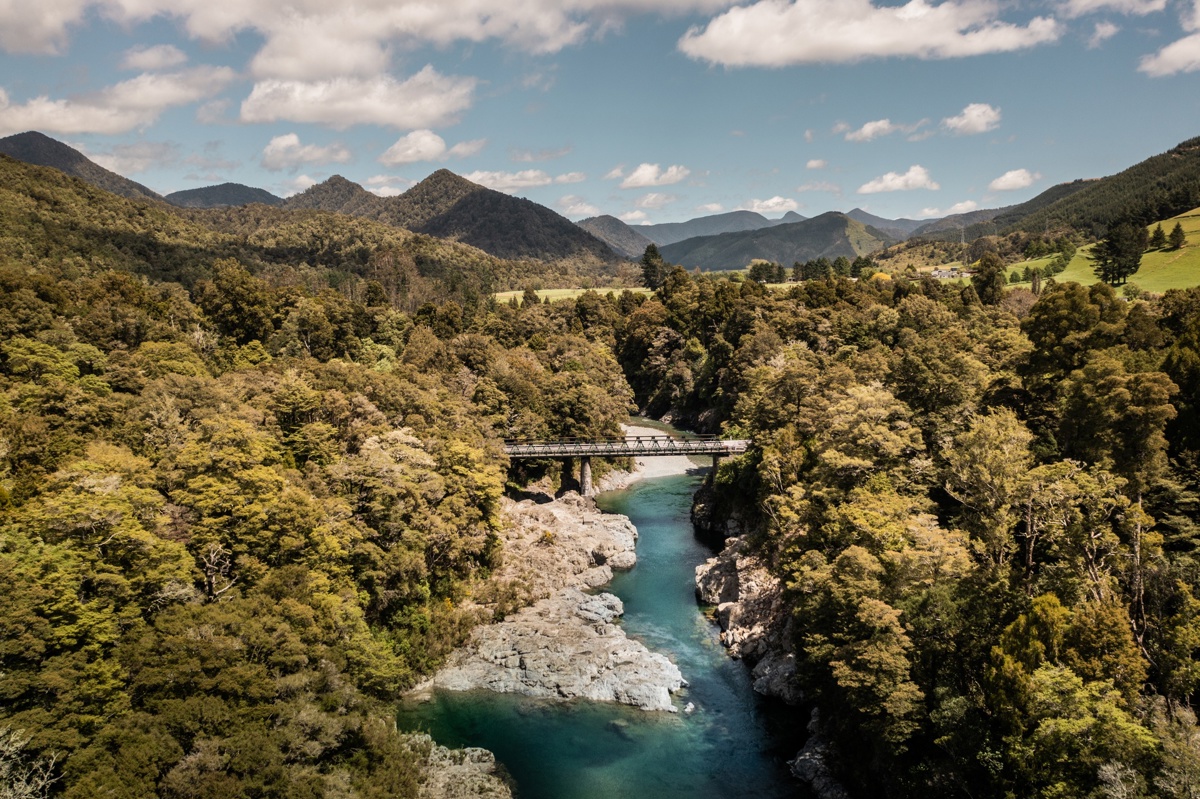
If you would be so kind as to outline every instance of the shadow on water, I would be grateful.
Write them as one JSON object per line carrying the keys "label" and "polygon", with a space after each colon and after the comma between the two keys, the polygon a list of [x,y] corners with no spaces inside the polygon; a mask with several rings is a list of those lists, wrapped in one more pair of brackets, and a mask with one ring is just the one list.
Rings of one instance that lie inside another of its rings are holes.
{"label": "shadow on water", "polygon": [[439,693],[430,703],[402,705],[397,716],[402,729],[429,731],[438,742],[451,747],[480,746],[492,750],[514,779],[520,799],[592,799],[648,795],[660,799],[704,799],[720,797],[786,797],[803,795],[787,772],[785,760],[796,752],[797,744],[772,735],[781,728],[803,729],[801,719],[787,719],[787,709],[773,707],[753,693],[746,668],[723,653],[715,627],[695,604],[694,568],[712,554],[694,535],[689,520],[690,501],[702,478],[695,474],[642,481],[627,489],[601,495],[597,501],[607,511],[627,514],[639,529],[638,564],[632,571],[617,575],[607,589],[622,598],[626,611],[623,623],[627,633],[675,660],[690,685],[675,698],[681,708],[692,702],[694,713],[656,714],[611,704],[583,702],[562,703],[481,692],[465,694]]}

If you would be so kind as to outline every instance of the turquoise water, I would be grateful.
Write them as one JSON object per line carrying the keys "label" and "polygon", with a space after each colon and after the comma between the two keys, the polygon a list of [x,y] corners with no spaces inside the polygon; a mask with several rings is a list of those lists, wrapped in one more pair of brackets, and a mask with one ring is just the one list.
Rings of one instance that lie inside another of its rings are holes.
{"label": "turquoise water", "polygon": [[[431,702],[401,707],[398,718],[402,729],[429,731],[440,744],[454,747],[481,746],[493,751],[515,781],[519,799],[602,799],[637,797],[704,799],[711,797],[786,797],[803,795],[787,773],[785,761],[799,746],[776,735],[787,711],[768,707],[751,689],[745,666],[727,657],[719,643],[715,626],[703,616],[694,599],[694,568],[712,553],[695,539],[689,520],[690,501],[701,477],[681,476],[643,481],[626,490],[602,495],[597,499],[603,509],[628,515],[639,531],[637,568],[617,576],[607,589],[625,602],[625,632],[675,660],[690,686],[675,698],[681,708],[690,701],[696,708],[692,714],[651,713],[602,703],[558,703],[490,693],[440,694]],[[804,727],[796,719],[787,727]]]}

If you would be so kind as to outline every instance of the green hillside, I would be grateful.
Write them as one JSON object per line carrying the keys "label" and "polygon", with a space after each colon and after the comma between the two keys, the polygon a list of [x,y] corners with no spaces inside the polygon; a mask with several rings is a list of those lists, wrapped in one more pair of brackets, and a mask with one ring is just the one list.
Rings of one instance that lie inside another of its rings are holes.
{"label": "green hillside", "polygon": [[661,248],[662,257],[690,269],[696,266],[705,271],[740,269],[746,267],[752,260],[761,259],[789,266],[797,261],[803,262],[822,257],[833,259],[839,256],[853,258],[876,251],[892,241],[887,235],[841,213],[830,212],[804,221],[755,230],[694,238]]}
{"label": "green hillside", "polygon": [[[1187,243],[1179,250],[1150,250],[1143,255],[1140,269],[1128,281],[1144,291],[1160,293],[1170,289],[1180,289],[1200,285],[1200,207],[1162,222],[1163,230],[1168,233],[1177,221],[1181,224],[1187,237]],[[1065,270],[1054,277],[1057,282],[1072,281],[1087,285],[1099,282],[1093,270],[1093,263],[1089,257],[1092,247],[1081,247]],[[1051,259],[1045,258],[1016,264],[1011,271],[1022,272],[1026,266],[1043,269]],[[1153,224],[1147,228],[1153,230]]]}

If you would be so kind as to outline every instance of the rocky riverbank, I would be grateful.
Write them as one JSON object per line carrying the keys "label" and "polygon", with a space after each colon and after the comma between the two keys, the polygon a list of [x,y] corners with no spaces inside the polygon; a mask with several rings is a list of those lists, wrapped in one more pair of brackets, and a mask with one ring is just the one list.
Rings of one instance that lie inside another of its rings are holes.
{"label": "rocky riverbank", "polygon": [[[732,657],[744,659],[751,669],[754,691],[795,705],[801,704],[804,698],[795,681],[795,659],[789,644],[792,638],[792,623],[782,599],[782,585],[761,556],[750,552],[743,537],[728,538],[721,553],[696,568],[696,595],[703,604],[715,606],[721,641]],[[790,763],[793,775],[807,783],[819,799],[848,799],[848,793],[833,775],[828,765],[828,745],[820,731],[819,716],[814,708],[808,727],[809,737],[804,747]]]}
{"label": "rocky riverbank", "polygon": [[437,689],[460,691],[479,689],[549,698],[582,698],[628,704],[648,710],[676,711],[670,696],[685,684],[679,669],[664,656],[627,637],[617,622],[624,609],[619,599],[611,594],[584,594],[610,581],[614,570],[634,567],[637,531],[626,517],[601,512],[592,500],[571,492],[552,501],[547,497],[505,502],[505,511],[511,522],[505,534],[503,563],[492,578],[502,602],[517,609],[498,622],[476,628],[466,645],[453,652],[442,669],[415,690],[418,695]]}
{"label": "rocky riverbank", "polygon": [[485,749],[474,747],[453,750],[436,744],[427,734],[406,735],[407,746],[421,759],[424,780],[418,788],[418,799],[512,799],[512,792],[506,780],[502,778],[492,753]]}

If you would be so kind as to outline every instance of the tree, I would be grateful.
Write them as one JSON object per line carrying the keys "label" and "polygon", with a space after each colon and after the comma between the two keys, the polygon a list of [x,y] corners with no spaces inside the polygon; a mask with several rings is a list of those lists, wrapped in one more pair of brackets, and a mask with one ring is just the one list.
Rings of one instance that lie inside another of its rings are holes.
{"label": "tree", "polygon": [[1094,246],[1091,258],[1094,264],[1094,272],[1100,280],[1111,285],[1118,285],[1124,282],[1140,268],[1141,258],[1148,244],[1148,235],[1144,228],[1131,222],[1121,222],[1111,228],[1105,238]]}
{"label": "tree", "polygon": [[987,305],[997,305],[1003,299],[1006,281],[1004,264],[998,255],[993,252],[984,252],[980,258],[976,273],[972,278],[972,284],[981,301]]}
{"label": "tree", "polygon": [[670,265],[663,259],[656,245],[652,243],[646,247],[641,261],[643,284],[648,288],[655,290],[661,286],[669,272]]}
{"label": "tree", "polygon": [[1155,228],[1149,239],[1149,249],[1161,250],[1165,248],[1167,243],[1167,237],[1160,222]]}
{"label": "tree", "polygon": [[1171,249],[1180,249],[1186,242],[1186,236],[1182,228],[1181,223],[1177,222],[1168,237],[1168,243]]}

